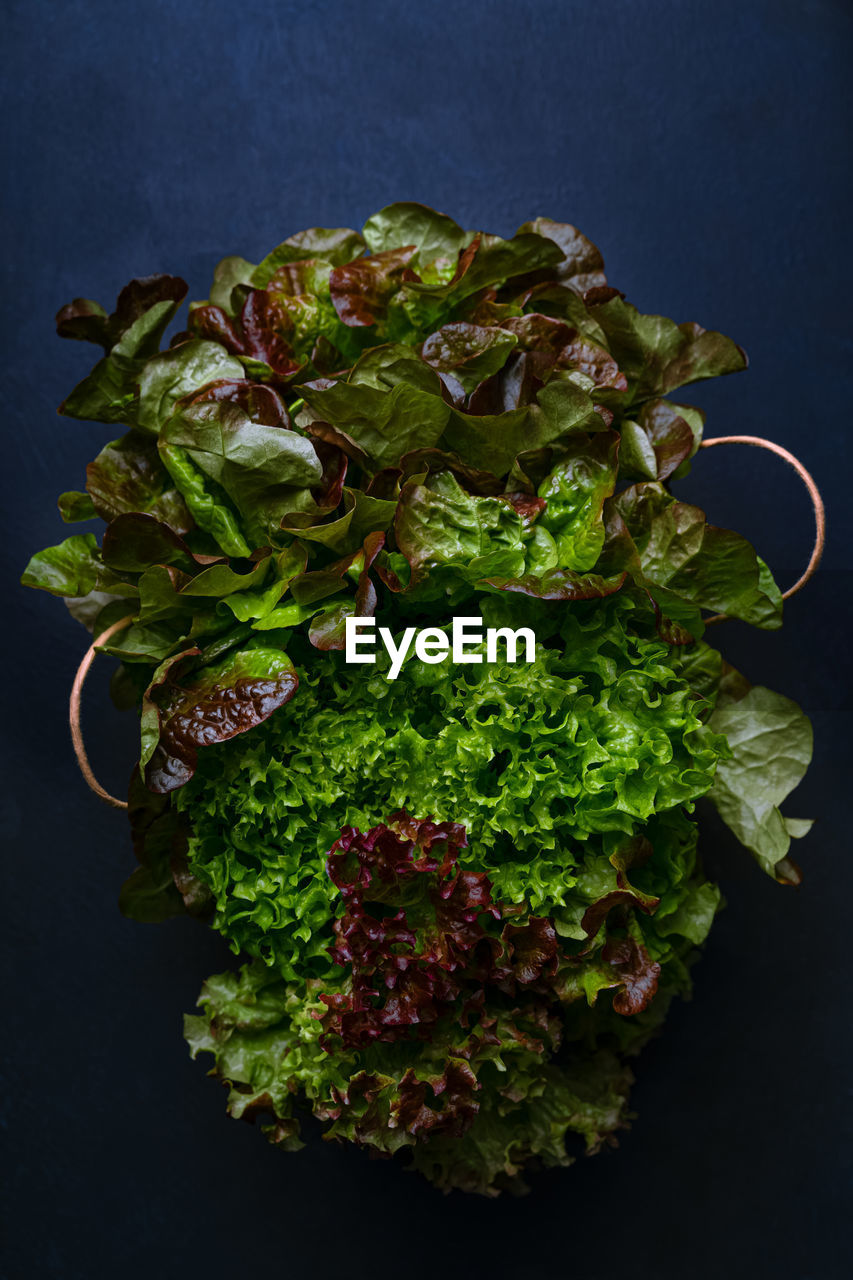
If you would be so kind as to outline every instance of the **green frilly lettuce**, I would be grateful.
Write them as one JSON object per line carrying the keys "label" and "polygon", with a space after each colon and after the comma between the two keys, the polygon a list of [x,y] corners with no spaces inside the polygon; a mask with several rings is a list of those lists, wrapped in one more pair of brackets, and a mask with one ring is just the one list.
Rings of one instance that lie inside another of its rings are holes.
{"label": "green frilly lettuce", "polygon": [[618,888],[610,854],[658,815],[685,810],[711,787],[726,742],[698,719],[691,689],[666,663],[667,647],[657,639],[641,640],[630,629],[632,611],[627,599],[566,614],[558,647],[539,647],[534,665],[428,666],[412,659],[393,683],[381,667],[354,679],[337,653],[315,661],[286,712],[251,734],[202,755],[197,776],[176,797],[177,808],[191,818],[190,869],[211,891],[216,907],[215,923],[238,950],[265,957],[287,977],[326,970],[334,889],[323,872],[325,854],[344,825],[369,826],[386,811],[403,808],[415,817],[462,822],[470,839],[461,863],[487,871],[501,897],[549,915],[567,936],[585,937],[579,921],[589,903]]}

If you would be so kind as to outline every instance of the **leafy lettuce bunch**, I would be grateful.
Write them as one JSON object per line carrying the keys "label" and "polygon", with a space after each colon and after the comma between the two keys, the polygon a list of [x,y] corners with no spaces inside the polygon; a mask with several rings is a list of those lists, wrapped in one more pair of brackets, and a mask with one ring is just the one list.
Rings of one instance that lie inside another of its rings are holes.
{"label": "leafy lettuce bunch", "polygon": [[[187,327],[162,344],[187,288],[172,275],[131,280],[112,310],[79,298],[58,313],[59,334],[99,345],[103,356],[59,408],[67,416],[122,428],[86,468],[85,486],[58,499],[63,520],[104,522],[32,557],[23,581],[59,595],[96,635],[117,625],[104,650],[119,659],[114,699],[140,713],[140,757],[128,801],[137,866],[120,895],[125,914],[149,921],[186,911],[209,920],[246,963],[207,982],[187,1032],[193,1050],[212,1053],[234,1115],[266,1115],[268,1136],[286,1148],[298,1144],[298,1108],[311,1108],[330,1136],[407,1157],[442,1188],[520,1189],[526,1163],[565,1164],[573,1141],[594,1150],[625,1123],[629,1058],[660,1023],[673,994],[689,992],[688,965],[720,902],[697,861],[694,804],[705,795],[773,879],[799,881],[788,847],[811,825],[779,811],[809,763],[812,731],[796,704],[734,673],[704,636],[708,610],[772,630],[782,624],[782,595],[751,544],[670,492],[697,457],[704,414],[672,397],[682,385],[745,368],[744,352],[721,334],[636,311],[605,279],[600,252],[573,227],[538,217],[508,239],[468,231],[424,206],[403,202],[376,213],[361,230],[315,228],[290,237],[256,265],[236,256],[219,263],[208,300],[190,304]],[[488,626],[533,627],[538,640],[533,664],[426,665],[412,658],[393,682],[383,665],[348,667],[343,653],[346,619],[367,616],[396,632],[408,626],[446,627],[455,613],[480,613]]]}

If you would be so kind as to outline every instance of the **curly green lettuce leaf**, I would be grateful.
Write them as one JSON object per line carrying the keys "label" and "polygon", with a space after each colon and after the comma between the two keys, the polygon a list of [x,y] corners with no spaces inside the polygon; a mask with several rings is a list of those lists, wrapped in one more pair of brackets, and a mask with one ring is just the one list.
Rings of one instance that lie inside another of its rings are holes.
{"label": "curly green lettuce leaf", "polygon": [[[395,682],[386,680],[381,663],[351,679],[340,658],[315,656],[301,672],[299,692],[286,709],[240,740],[200,754],[196,780],[174,799],[194,816],[191,868],[212,890],[217,906],[216,925],[236,946],[275,961],[286,975],[326,971],[333,892],[322,871],[324,855],[344,825],[372,826],[377,816],[402,807],[415,816],[464,822],[472,845],[462,864],[489,872],[500,896],[550,915],[565,902],[583,859],[597,851],[596,838],[632,834],[653,815],[691,803],[710,788],[724,741],[701,724],[690,689],[668,666],[666,645],[633,636],[626,626],[635,606],[627,599],[617,604],[572,605],[563,624],[562,649],[539,648],[535,664],[498,664],[428,666],[410,659]],[[615,871],[605,857],[605,880],[596,880],[589,903],[617,886]]]}
{"label": "curly green lettuce leaf", "polygon": [[[458,1188],[493,1196],[502,1190],[524,1191],[523,1168],[534,1157],[547,1167],[571,1163],[567,1137],[591,1154],[626,1122],[627,1092],[633,1078],[611,1049],[573,1050],[560,1065],[547,1060],[559,1043],[559,1022],[538,998],[480,1004],[463,1028],[446,1019],[432,1024],[429,1037],[325,1052],[320,1020],[337,999],[335,985],[287,983],[258,963],[208,979],[199,998],[202,1013],[185,1018],[185,1033],[193,1058],[202,1053],[213,1055],[213,1073],[229,1087],[228,1110],[235,1117],[261,1120],[268,1139],[288,1151],[301,1147],[297,1107],[303,1101],[326,1126],[326,1139],[350,1140],[386,1155],[402,1152],[443,1191]],[[635,1043],[648,1035],[648,1027],[639,1027]]]}

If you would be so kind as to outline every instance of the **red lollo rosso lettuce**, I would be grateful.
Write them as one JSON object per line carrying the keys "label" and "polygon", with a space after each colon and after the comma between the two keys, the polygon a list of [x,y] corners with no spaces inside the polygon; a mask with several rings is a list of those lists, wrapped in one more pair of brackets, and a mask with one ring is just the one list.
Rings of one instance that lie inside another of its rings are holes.
{"label": "red lollo rosso lettuce", "polygon": [[[801,878],[789,847],[811,824],[780,812],[811,758],[811,728],[798,706],[732,671],[704,636],[708,610],[772,630],[782,625],[782,595],[753,546],[671,492],[697,458],[705,415],[673,395],[688,384],[746,368],[745,353],[724,335],[637,311],[606,279],[600,251],[572,226],[537,217],[508,238],[466,231],[448,216],[409,201],[380,210],[361,230],[314,228],[290,236],[256,264],[231,256],[218,264],[208,299],[190,305],[186,327],[161,345],[188,287],[170,274],[131,280],[111,310],[79,298],[58,312],[57,333],[101,348],[97,363],[60,406],[60,413],[110,427],[76,488],[58,499],[63,522],[103,521],[103,536],[78,532],[32,557],[22,581],[60,596],[95,635],[124,621],[103,649],[120,661],[114,696],[140,714],[141,746],[128,809],[138,865],[121,892],[121,910],[142,921],[188,912],[207,919],[248,962],[208,982],[187,1033],[194,1052],[212,1051],[234,1115],[267,1114],[273,1142],[296,1146],[298,1098],[339,1138],[388,1154],[405,1147],[412,1165],[444,1189],[521,1190],[524,1166],[566,1164],[573,1133],[593,1151],[625,1124],[629,1058],[662,1021],[671,997],[689,990],[688,964],[720,904],[698,861],[693,806],[707,796],[766,873],[785,884]],[[446,628],[453,613],[480,614],[488,625],[534,628],[535,663],[434,667],[411,659],[392,683],[382,666],[348,668],[342,652],[347,618],[368,616],[397,633],[409,625]]]}
{"label": "red lollo rosso lettuce", "polygon": [[[494,1193],[504,1185],[521,1190],[520,1166],[534,1154],[553,1164],[569,1162],[562,1143],[568,1131],[581,1135],[592,1149],[624,1122],[624,1090],[630,1077],[603,1051],[579,1096],[578,1083],[589,1063],[572,1053],[565,1066],[552,1061],[562,1041],[562,1006],[582,998],[583,977],[596,967],[585,954],[568,955],[549,920],[494,901],[487,875],[461,870],[456,857],[467,836],[459,824],[414,820],[401,811],[367,833],[347,828],[328,854],[329,873],[343,901],[330,954],[344,977],[310,984],[304,1001],[261,967],[247,968],[236,983],[230,974],[209,984],[201,998],[208,1015],[186,1020],[192,1050],[213,1052],[218,1073],[231,1088],[231,1110],[241,1116],[267,1113],[270,1140],[291,1147],[299,1138],[293,1104],[302,1094],[333,1138],[343,1137],[385,1153],[408,1149],[416,1167],[436,1160],[438,1184]],[[657,989],[660,968],[631,934],[606,946],[594,977],[595,989],[614,988],[613,1011],[633,1015],[648,1007]],[[543,1105],[545,1091],[554,1129],[549,1143],[540,1147],[529,1117]],[[467,1160],[439,1155],[436,1137],[464,1143]],[[468,1163],[484,1139],[496,1146],[497,1163]]]}
{"label": "red lollo rosso lettuce", "polygon": [[[523,906],[494,902],[488,875],[459,868],[456,850],[468,842],[462,826],[411,819],[403,810],[366,834],[347,827],[330,851],[327,869],[343,900],[343,912],[334,922],[333,962],[351,972],[347,992],[319,998],[328,1006],[321,1043],[327,1050],[334,1035],[348,1048],[359,1048],[377,1040],[392,1043],[414,1032],[423,1038],[452,1004],[459,1006],[455,1021],[464,1027],[475,1016],[490,985],[513,1002],[524,992],[575,991],[578,971],[590,967],[584,948],[571,958],[561,953],[555,928],[547,917],[524,916]],[[656,992],[660,968],[634,936],[609,941],[602,951],[602,962],[613,970],[606,985],[620,988],[613,1004],[617,1013],[637,1013],[647,1007]],[[585,914],[584,925],[590,935],[596,934],[616,895],[601,900],[594,924],[587,923],[593,908]],[[487,916],[501,924],[500,933],[486,931]],[[386,908],[405,902],[392,916]],[[561,986],[561,970],[571,974]],[[619,901],[633,895],[619,891]]]}

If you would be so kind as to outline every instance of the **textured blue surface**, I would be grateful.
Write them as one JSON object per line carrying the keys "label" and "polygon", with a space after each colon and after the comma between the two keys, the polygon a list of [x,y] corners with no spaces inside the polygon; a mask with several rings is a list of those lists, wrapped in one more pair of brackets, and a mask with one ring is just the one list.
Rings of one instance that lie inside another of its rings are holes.
{"label": "textured blue surface", "polygon": [[[304,225],[355,225],[391,199],[420,198],[471,225],[506,233],[538,212],[576,223],[603,248],[610,277],[639,306],[724,330],[748,348],[751,372],[692,394],[710,413],[709,434],[765,433],[802,455],[828,496],[831,541],[819,580],[793,604],[784,634],[752,636],[733,624],[724,639],[731,660],[800,700],[816,721],[817,759],[797,805],[822,820],[801,852],[808,880],[799,894],[773,888],[712,824],[705,845],[731,902],[697,971],[697,993],[638,1064],[637,1121],[618,1153],[537,1180],[527,1201],[494,1204],[440,1196],[394,1167],[319,1145],[285,1158],[224,1115],[222,1094],[186,1056],[179,1025],[205,974],[228,960],[214,939],[188,922],[146,929],[118,918],[113,898],[131,860],[122,818],[96,806],[74,773],[62,706],[82,639],[58,602],[11,586],[5,632],[17,631],[4,689],[8,743],[1,816],[11,859],[3,882],[11,982],[6,986],[2,1097],[7,1135],[5,1278],[207,1277],[287,1274],[577,1276],[579,1280],[774,1277],[780,1280],[832,1280],[843,1275],[849,1188],[849,803],[849,474],[851,383],[850,143],[853,11],[845,0],[655,0],[314,4],[13,0],[5,6],[7,82],[2,97],[6,182],[3,550],[13,582],[31,550],[65,536],[54,506],[58,491],[76,487],[105,430],[56,418],[54,408],[85,369],[89,351],[52,337],[55,308],[79,293],[109,302],[129,276],[163,270],[184,275],[199,298],[219,257],[232,252],[254,259]],[[784,582],[798,575],[811,537],[807,502],[780,462],[720,449],[708,454],[681,493],[752,537]],[[132,727],[107,708],[101,672],[87,701],[86,724],[99,772],[119,788],[133,752]]]}

